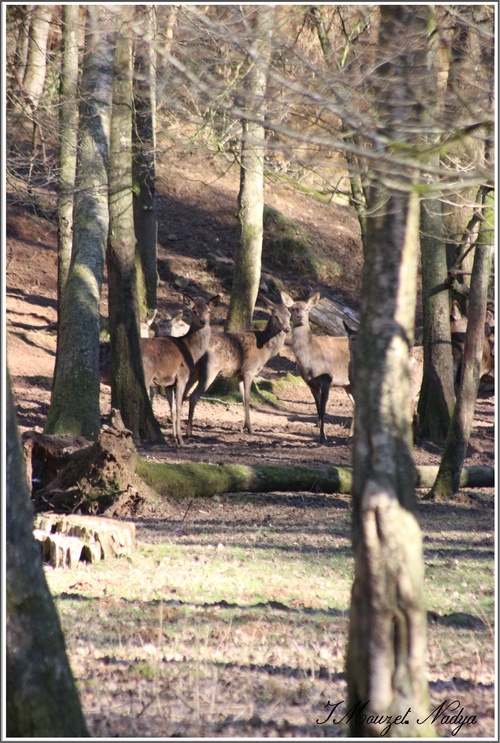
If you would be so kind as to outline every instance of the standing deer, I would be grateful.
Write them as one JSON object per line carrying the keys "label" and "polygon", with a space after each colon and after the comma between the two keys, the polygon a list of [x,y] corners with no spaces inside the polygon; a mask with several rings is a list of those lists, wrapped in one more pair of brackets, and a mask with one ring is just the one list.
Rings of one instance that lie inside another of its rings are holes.
{"label": "standing deer", "polygon": [[237,378],[244,406],[244,423],[243,430],[253,433],[250,418],[250,392],[253,379],[270,359],[278,354],[284,343],[286,334],[290,332],[290,313],[284,302],[282,293],[280,304],[275,304],[264,297],[262,298],[267,307],[272,311],[264,330],[230,331],[212,336],[207,350],[200,360],[197,368],[198,384],[189,397],[189,411],[187,429],[187,436],[191,436],[194,411],[199,398],[205,393],[217,377],[228,378]]}
{"label": "standing deer", "polygon": [[211,308],[217,306],[220,300],[219,295],[214,296],[207,301],[193,299],[188,295],[184,293],[183,300],[192,311],[192,319],[188,333],[181,338],[164,337],[148,339],[141,339],[141,346],[146,388],[150,389],[152,384],[165,387],[172,418],[174,441],[179,445],[183,445],[180,421],[182,404],[188,381],[194,370],[195,365],[207,350],[211,334],[210,320]]}
{"label": "standing deer", "polygon": [[[311,390],[316,405],[320,427],[320,443],[326,443],[327,439],[324,430],[324,416],[331,386],[344,388],[354,406],[351,381],[349,377],[350,352],[349,347],[349,341],[348,337],[314,336],[310,328],[309,315],[312,308],[321,299],[318,291],[307,300],[294,302],[292,298],[287,296],[287,303],[289,307],[293,324],[292,333],[292,346],[297,362],[300,374]],[[354,417],[350,429],[349,435],[353,436]]]}

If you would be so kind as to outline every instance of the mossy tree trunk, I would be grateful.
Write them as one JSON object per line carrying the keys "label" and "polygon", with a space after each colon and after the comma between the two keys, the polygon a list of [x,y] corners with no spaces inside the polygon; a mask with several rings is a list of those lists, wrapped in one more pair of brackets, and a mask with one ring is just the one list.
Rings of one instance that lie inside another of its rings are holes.
{"label": "mossy tree trunk", "polygon": [[[380,181],[368,189],[368,210],[361,318],[355,365],[356,411],[353,462],[353,542],[355,574],[351,597],[347,666],[349,709],[364,710],[350,718],[350,734],[354,737],[378,737],[384,727],[372,720],[389,715],[402,717],[411,706],[408,724],[392,726],[388,734],[407,737],[430,736],[430,726],[416,724],[428,715],[428,692],[425,661],[426,637],[426,614],[423,598],[423,556],[421,532],[415,516],[415,467],[413,462],[410,403],[409,350],[413,342],[419,235],[419,198],[411,184],[416,173],[402,164],[399,176],[400,189],[384,187]],[[382,60],[378,88],[379,112],[386,125],[387,137],[412,142],[412,128],[419,122],[418,102],[426,67],[427,16],[408,6],[381,6],[380,51]],[[402,121],[408,125],[407,132],[401,129]]]}
{"label": "mossy tree trunk", "polygon": [[244,106],[250,115],[242,121],[240,184],[238,199],[238,215],[240,226],[240,237],[236,252],[233,282],[226,326],[229,330],[251,328],[252,318],[260,284],[263,231],[264,186],[265,128],[261,122],[264,118],[268,68],[270,64],[275,5],[255,7],[247,20],[252,26],[254,37],[251,41],[248,57],[248,67],[245,80],[245,99]]}
{"label": "mossy tree trunk", "polygon": [[157,222],[155,156],[156,150],[156,10],[154,6],[138,5],[135,9],[137,27],[135,37],[134,61],[133,104],[134,118],[133,139],[134,220],[136,240],[136,259],[139,306],[141,318],[145,317],[150,309],[156,309],[158,280],[157,265]]}
{"label": "mossy tree trunk", "polygon": [[59,334],[52,397],[45,428],[46,433],[64,433],[77,434],[93,439],[98,436],[100,425],[99,335],[100,301],[109,221],[108,204],[109,143],[112,93],[116,6],[98,6],[88,5],[87,12],[85,48],[79,116],[79,135],[74,209],[73,246],[70,267],[59,318]]}
{"label": "mossy tree trunk", "polygon": [[484,330],[488,293],[488,287],[494,248],[493,199],[490,193],[486,198],[490,201],[485,209],[476,245],[470,288],[467,332],[462,363],[462,378],[437,477],[430,493],[430,498],[446,499],[455,495],[459,491],[460,477],[470,437],[479,384],[479,374],[480,362],[483,349]]}
{"label": "mossy tree trunk", "polygon": [[75,187],[75,180],[77,152],[78,117],[77,96],[79,53],[78,41],[79,25],[79,6],[74,4],[63,5],[63,45],[60,88],[60,128],[59,132],[60,150],[60,166],[58,192],[58,298],[58,307],[61,307],[71,259],[73,234],[73,198]]}
{"label": "mossy tree trunk", "polygon": [[6,496],[6,731],[8,738],[27,738],[44,739],[89,737],[80,702],[69,664],[59,618],[43,572],[40,547],[33,538],[33,515],[9,378],[6,393],[6,463],[7,467]]}
{"label": "mossy tree trunk", "polygon": [[111,406],[120,410],[124,424],[131,431],[136,441],[164,441],[160,428],[154,416],[144,379],[139,332],[139,313],[136,278],[134,225],[132,187],[132,78],[131,27],[133,6],[123,6],[114,59],[113,107],[110,138],[110,167],[109,202],[110,224],[107,257],[109,292],[109,316],[111,351]]}

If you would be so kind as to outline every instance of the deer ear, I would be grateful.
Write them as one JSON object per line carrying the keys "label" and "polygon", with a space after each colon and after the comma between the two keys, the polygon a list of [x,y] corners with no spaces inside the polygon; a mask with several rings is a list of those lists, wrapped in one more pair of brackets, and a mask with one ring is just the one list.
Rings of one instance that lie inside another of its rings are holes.
{"label": "deer ear", "polygon": [[294,303],[294,301],[288,293],[284,291],[280,291],[280,297],[283,304],[287,307],[291,307]]}
{"label": "deer ear", "polygon": [[195,301],[189,294],[185,293],[183,293],[183,301],[186,306],[191,309],[196,305]]}
{"label": "deer ear", "polygon": [[321,295],[319,292],[315,292],[307,301],[308,306],[313,306],[317,304],[321,297]]}
{"label": "deer ear", "polygon": [[215,295],[206,303],[214,307],[218,306],[220,303],[220,295]]}
{"label": "deer ear", "polygon": [[260,296],[261,301],[265,304],[266,307],[270,309],[274,309],[275,305],[273,302],[263,295]]}

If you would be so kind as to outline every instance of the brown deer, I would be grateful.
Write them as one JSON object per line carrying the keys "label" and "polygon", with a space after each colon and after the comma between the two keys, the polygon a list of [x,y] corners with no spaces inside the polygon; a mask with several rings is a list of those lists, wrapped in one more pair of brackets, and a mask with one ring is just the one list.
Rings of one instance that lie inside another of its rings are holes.
{"label": "brown deer", "polygon": [[190,325],[183,320],[183,309],[172,312],[166,312],[164,317],[160,319],[157,323],[156,337],[182,337],[188,332]]}
{"label": "brown deer", "polygon": [[[349,347],[349,338],[342,336],[337,337],[329,336],[314,336],[311,330],[309,320],[309,314],[320,298],[321,293],[317,292],[305,301],[295,301],[288,296],[287,301],[290,311],[293,324],[292,335],[292,346],[297,362],[300,374],[311,390],[316,405],[320,427],[320,443],[326,443],[327,439],[324,430],[324,420],[327,403],[331,386],[340,387],[345,390],[353,404],[352,386],[349,377],[350,352]],[[353,434],[354,418],[350,428],[349,436]]]}
{"label": "brown deer", "polygon": [[146,388],[150,389],[152,384],[165,387],[167,397],[171,411],[174,441],[179,445],[183,445],[183,441],[180,422],[182,404],[188,381],[194,370],[195,365],[207,350],[211,334],[210,320],[211,308],[217,306],[220,300],[219,295],[213,296],[207,301],[195,300],[185,293],[182,299],[192,311],[192,319],[188,333],[181,338],[164,337],[148,339],[141,339],[141,348]]}
{"label": "brown deer", "polygon": [[201,358],[197,368],[198,384],[189,397],[189,409],[187,429],[187,436],[191,436],[194,411],[199,398],[205,393],[217,377],[228,378],[237,378],[244,406],[244,423],[243,430],[253,433],[250,418],[250,392],[253,379],[271,358],[277,355],[283,346],[286,334],[290,332],[290,313],[285,305],[282,293],[282,302],[275,304],[263,296],[263,301],[272,312],[264,330],[230,331],[212,335],[207,351]]}
{"label": "brown deer", "polygon": [[[453,300],[450,315],[452,349],[455,389],[460,385],[462,360],[468,321],[467,317],[461,313],[458,302]],[[484,329],[483,348],[480,362],[479,379],[489,375],[494,375],[494,368],[495,364],[494,359],[495,352],[494,347],[494,319],[492,313],[488,310],[485,317]]]}

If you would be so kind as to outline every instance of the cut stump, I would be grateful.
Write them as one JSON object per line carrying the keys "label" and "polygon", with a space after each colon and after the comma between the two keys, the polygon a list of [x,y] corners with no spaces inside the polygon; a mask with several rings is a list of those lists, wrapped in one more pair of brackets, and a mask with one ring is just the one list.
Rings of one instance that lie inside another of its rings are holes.
{"label": "cut stump", "polygon": [[43,513],[35,516],[34,527],[34,536],[41,544],[43,561],[55,567],[67,567],[72,569],[80,562],[94,563],[100,560],[128,555],[135,549],[135,524],[102,517]]}

